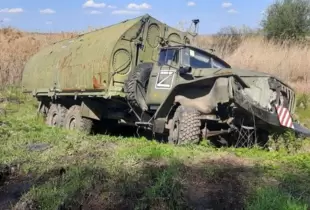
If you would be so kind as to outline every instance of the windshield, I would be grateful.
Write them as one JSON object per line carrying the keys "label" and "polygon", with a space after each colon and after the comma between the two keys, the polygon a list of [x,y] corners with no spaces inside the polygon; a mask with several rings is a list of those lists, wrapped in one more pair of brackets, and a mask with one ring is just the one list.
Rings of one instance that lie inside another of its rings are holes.
{"label": "windshield", "polygon": [[227,66],[225,64],[214,58],[205,53],[202,53],[199,51],[188,48],[185,48],[184,51],[184,65],[189,66],[190,66],[193,68],[227,68]]}

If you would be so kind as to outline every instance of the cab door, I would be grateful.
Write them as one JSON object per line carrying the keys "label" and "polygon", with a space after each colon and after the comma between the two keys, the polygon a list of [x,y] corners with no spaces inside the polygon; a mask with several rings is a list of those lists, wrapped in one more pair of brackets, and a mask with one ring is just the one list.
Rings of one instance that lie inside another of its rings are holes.
{"label": "cab door", "polygon": [[147,92],[146,98],[146,102],[150,109],[157,109],[159,105],[163,102],[168,95],[171,90],[176,84],[178,73],[180,58],[180,53],[179,49],[175,48],[171,48],[167,49],[162,49],[160,52],[158,62],[154,64],[153,69],[150,76]]}

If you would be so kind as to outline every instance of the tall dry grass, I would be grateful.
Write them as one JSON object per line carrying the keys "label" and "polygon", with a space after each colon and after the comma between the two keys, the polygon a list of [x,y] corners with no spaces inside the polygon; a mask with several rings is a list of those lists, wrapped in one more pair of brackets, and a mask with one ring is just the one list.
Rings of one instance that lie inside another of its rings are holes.
{"label": "tall dry grass", "polygon": [[0,31],[0,85],[15,84],[19,83],[21,79],[22,72],[25,64],[30,57],[34,54],[39,51],[40,48],[62,39],[68,38],[74,36],[74,33],[45,34],[35,33],[28,33],[20,31],[16,29],[10,28],[2,28]]}
{"label": "tall dry grass", "polygon": [[[308,84],[310,67],[310,45],[298,45],[276,44],[265,40],[261,37],[256,35],[238,36],[229,36],[201,36],[197,38],[196,45],[202,48],[215,48],[217,54],[224,59],[234,67],[256,70],[273,74],[284,80],[295,88],[298,92],[310,92],[310,84]],[[0,84],[17,84],[20,82],[23,69],[25,64],[29,58],[43,47],[57,41],[75,36],[78,33],[43,34],[22,32],[18,30],[10,28],[0,29]]]}
{"label": "tall dry grass", "polygon": [[215,48],[216,52],[215,53],[232,65],[232,67],[255,70],[272,74],[285,81],[299,92],[306,93],[310,93],[310,86],[309,82],[310,76],[310,48],[309,44],[302,43],[298,44],[291,44],[285,43],[281,44],[277,44],[271,41],[268,41],[261,36],[253,35],[247,36],[238,36],[234,37],[230,36],[225,37],[209,36],[199,37],[197,40],[197,45],[203,48]]}

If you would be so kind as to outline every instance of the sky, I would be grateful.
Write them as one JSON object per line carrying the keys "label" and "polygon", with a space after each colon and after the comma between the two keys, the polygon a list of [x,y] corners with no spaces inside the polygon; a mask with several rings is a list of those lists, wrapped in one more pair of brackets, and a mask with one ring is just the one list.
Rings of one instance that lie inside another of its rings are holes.
{"label": "sky", "polygon": [[217,32],[222,28],[228,26],[240,26],[245,25],[254,28],[258,28],[263,17],[263,12],[268,6],[274,2],[273,0],[197,0],[190,1],[184,0],[44,0],[0,0],[0,26],[11,26],[27,31],[48,32],[71,31],[85,31],[89,27],[96,28],[100,28],[145,14],[149,14],[155,18],[168,24],[173,27],[177,27],[180,22],[187,24],[193,19],[200,19],[199,34],[212,34]]}

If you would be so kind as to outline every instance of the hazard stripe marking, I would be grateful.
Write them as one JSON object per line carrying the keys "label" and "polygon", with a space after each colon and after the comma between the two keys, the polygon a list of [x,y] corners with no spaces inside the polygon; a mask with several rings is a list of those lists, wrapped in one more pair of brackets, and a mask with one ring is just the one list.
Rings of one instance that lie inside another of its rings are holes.
{"label": "hazard stripe marking", "polygon": [[278,114],[278,118],[280,122],[281,125],[289,128],[294,128],[293,122],[289,111],[288,109],[282,106],[276,106],[277,114]]}

